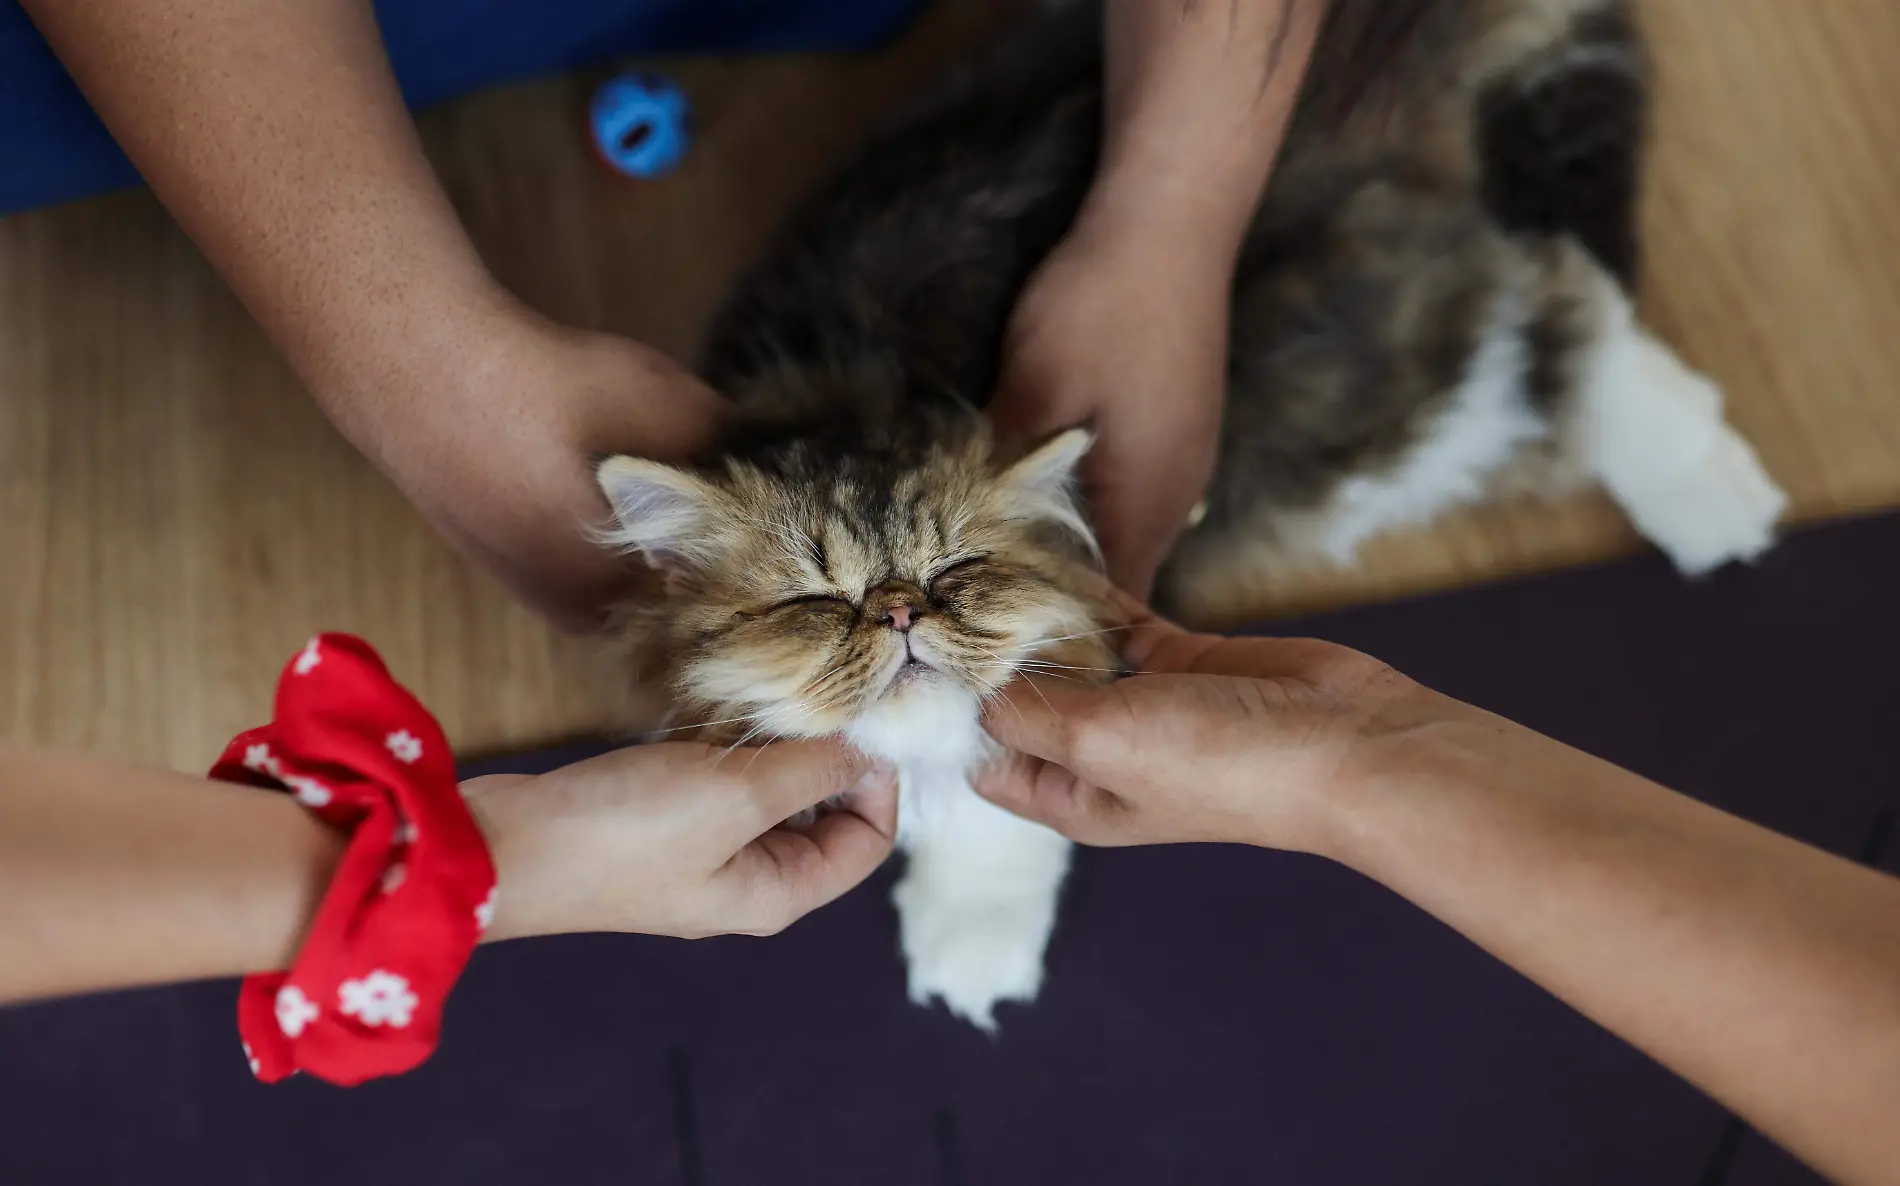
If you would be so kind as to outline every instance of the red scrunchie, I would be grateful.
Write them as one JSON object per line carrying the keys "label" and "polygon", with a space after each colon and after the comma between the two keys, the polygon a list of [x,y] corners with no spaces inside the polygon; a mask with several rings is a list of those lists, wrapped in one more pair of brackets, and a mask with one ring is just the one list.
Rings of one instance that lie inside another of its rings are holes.
{"label": "red scrunchie", "polygon": [[493,914],[497,878],[485,842],[461,797],[448,743],[435,719],[393,679],[372,647],[350,635],[324,634],[312,639],[288,665],[278,684],[273,722],[234,738],[210,773],[213,778],[289,790],[321,819],[351,832],[350,841],[300,951],[288,972],[251,975],[244,980],[238,1002],[238,1025],[253,1072],[263,1082],[277,1082],[302,1069],[333,1084],[349,1085],[410,1070],[425,1060],[437,1044],[443,1003]]}

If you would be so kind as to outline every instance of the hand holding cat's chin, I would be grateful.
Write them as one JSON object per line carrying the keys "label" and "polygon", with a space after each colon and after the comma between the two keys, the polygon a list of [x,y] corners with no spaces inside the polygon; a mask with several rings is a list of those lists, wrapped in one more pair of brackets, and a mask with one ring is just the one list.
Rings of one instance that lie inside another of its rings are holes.
{"label": "hand holding cat's chin", "polygon": [[[465,782],[463,790],[492,851],[498,874],[497,912],[488,940],[588,931],[614,931],[694,938],[720,934],[772,934],[851,889],[878,867],[890,853],[896,826],[896,788],[893,774],[834,742],[783,742],[758,750],[729,751],[696,743],[674,742],[630,747],[539,776],[493,776]],[[836,797],[838,803],[801,828],[783,822]]]}
{"label": "hand holding cat's chin", "polygon": [[1087,845],[1109,846],[1194,842],[1239,843],[1319,855],[1350,863],[1355,840],[1353,806],[1372,787],[1404,780],[1442,721],[1458,722],[1461,707],[1350,648],[1309,639],[1233,638],[1186,632],[1120,597],[1117,607],[1128,626],[1123,652],[1137,673],[1107,686],[1085,689],[1047,684],[1031,690],[1013,686],[985,710],[985,729],[1010,753],[977,784],[986,798]]}

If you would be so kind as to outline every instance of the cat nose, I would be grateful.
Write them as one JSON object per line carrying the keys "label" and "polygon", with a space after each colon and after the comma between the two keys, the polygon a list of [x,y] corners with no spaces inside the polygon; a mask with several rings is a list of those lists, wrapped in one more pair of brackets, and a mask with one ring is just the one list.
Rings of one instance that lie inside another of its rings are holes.
{"label": "cat nose", "polygon": [[885,609],[885,622],[898,632],[909,632],[915,619],[922,616],[921,608],[907,603],[900,603]]}

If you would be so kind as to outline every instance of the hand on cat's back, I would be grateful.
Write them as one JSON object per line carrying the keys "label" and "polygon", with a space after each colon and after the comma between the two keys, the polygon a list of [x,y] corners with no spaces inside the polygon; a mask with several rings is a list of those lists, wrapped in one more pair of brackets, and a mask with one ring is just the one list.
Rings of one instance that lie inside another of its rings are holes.
{"label": "hand on cat's back", "polygon": [[1215,462],[1224,396],[1231,247],[1222,241],[1153,233],[1137,219],[1084,219],[1044,264],[1023,294],[1009,328],[1001,385],[991,406],[991,416],[1004,438],[1038,437],[1085,422],[1095,429],[1098,441],[1083,466],[1084,493],[1114,583],[1145,599],[1158,569],[1202,497]]}

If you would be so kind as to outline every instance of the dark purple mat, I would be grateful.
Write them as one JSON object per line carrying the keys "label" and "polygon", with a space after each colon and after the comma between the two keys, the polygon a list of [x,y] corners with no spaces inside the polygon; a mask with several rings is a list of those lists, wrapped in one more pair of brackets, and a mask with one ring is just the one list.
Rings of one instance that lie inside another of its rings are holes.
{"label": "dark purple mat", "polygon": [[[1389,893],[1317,860],[1228,848],[1085,853],[1073,882],[1041,1003],[1006,1013],[1000,1042],[905,1003],[883,880],[773,940],[674,941],[598,936],[513,944],[481,952],[451,1007],[446,1046],[410,1078],[346,1092],[304,1081],[266,1089],[250,1081],[233,1032],[230,983],[122,995],[0,1012],[0,1182],[11,1186],[415,1184],[1101,1186],[1204,1183],[1789,1186],[1815,1179],[1701,1096]],[[1890,839],[1900,787],[1900,633],[1889,624],[1900,598],[1900,517],[1820,529],[1790,540],[1765,567],[1686,586],[1657,559],[1315,620],[1304,629],[1379,654],[1423,680],[1815,843],[1900,868],[1900,839]]]}

